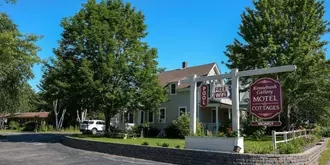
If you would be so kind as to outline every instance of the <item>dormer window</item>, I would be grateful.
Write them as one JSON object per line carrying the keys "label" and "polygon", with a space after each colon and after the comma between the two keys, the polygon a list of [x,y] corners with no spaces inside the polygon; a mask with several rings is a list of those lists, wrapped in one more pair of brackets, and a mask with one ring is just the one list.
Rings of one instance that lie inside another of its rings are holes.
{"label": "dormer window", "polygon": [[170,87],[170,93],[171,95],[175,95],[177,92],[176,88],[176,84],[171,84]]}

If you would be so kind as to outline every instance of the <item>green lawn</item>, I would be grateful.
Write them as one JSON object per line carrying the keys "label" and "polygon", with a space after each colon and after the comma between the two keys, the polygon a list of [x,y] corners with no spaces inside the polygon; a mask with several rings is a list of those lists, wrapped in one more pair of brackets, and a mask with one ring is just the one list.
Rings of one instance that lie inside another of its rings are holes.
{"label": "green lawn", "polygon": [[134,138],[136,139],[131,138],[127,139],[117,138],[111,138],[94,136],[88,135],[79,134],[77,135],[73,135],[73,137],[78,138],[80,138],[88,140],[113,143],[127,144],[131,144],[140,145],[144,142],[148,142],[149,144],[149,146],[159,146],[156,144],[159,144],[168,143],[170,148],[173,148],[179,145],[181,149],[182,148],[185,146],[185,141],[182,139],[175,139],[157,138]]}
{"label": "green lawn", "polygon": [[[134,138],[128,139],[114,138],[100,137],[88,135],[84,135],[80,134],[78,135],[73,135],[73,137],[78,138],[95,141],[106,142],[112,143],[131,144],[140,145],[144,142],[148,142],[150,147],[151,146],[157,146],[157,142],[159,144],[168,143],[170,148],[175,148],[178,144],[182,149],[185,145],[185,143],[184,139],[176,139],[156,138],[138,138],[132,139]],[[246,139],[244,142],[245,153],[265,153],[271,152],[273,151],[271,139],[267,138],[259,141],[256,141],[252,139]]]}

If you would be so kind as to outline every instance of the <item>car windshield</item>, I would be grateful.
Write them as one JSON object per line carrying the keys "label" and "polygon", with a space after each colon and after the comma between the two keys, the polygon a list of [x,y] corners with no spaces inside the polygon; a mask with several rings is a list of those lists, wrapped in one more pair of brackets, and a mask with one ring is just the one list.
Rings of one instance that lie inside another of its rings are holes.
{"label": "car windshield", "polygon": [[93,121],[84,121],[81,123],[86,124],[93,124]]}

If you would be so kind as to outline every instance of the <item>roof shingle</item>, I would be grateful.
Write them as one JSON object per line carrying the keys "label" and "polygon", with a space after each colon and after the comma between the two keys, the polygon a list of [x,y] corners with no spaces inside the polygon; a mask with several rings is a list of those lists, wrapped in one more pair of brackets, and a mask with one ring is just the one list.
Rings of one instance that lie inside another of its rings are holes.
{"label": "roof shingle", "polygon": [[[161,85],[162,86],[164,87],[168,85],[168,83],[175,82],[179,81],[193,74],[195,74],[199,77],[202,76],[206,76],[214,66],[217,63],[211,63],[207,64],[180,69],[173,70],[167,71],[162,72],[158,74],[158,79]],[[185,88],[189,86],[189,84],[181,84],[177,87],[180,88]]]}

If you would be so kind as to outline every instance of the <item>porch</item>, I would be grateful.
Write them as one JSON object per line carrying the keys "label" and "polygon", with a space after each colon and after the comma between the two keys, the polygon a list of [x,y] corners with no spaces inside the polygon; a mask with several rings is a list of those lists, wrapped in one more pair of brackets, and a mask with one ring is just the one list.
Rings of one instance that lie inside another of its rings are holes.
{"label": "porch", "polygon": [[205,130],[210,131],[213,133],[218,133],[219,129],[222,125],[231,121],[231,105],[229,105],[221,103],[210,103],[205,107],[199,107],[198,116],[200,122],[202,123]]}

